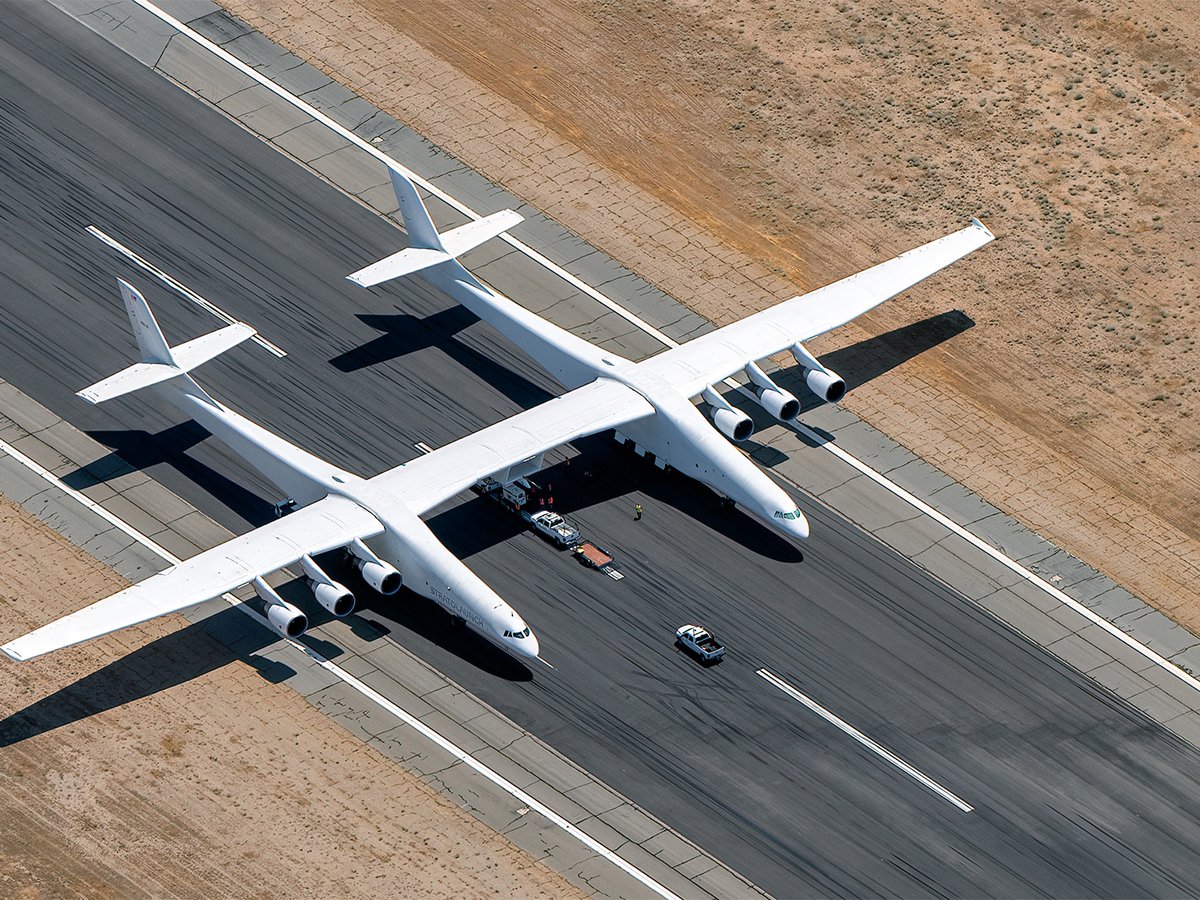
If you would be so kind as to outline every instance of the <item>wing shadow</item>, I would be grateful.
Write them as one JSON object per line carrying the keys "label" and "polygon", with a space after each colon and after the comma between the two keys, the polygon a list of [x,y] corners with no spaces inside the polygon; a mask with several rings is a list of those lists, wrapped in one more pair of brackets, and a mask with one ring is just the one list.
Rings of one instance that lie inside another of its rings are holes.
{"label": "wing shadow", "polygon": [[[953,309],[824,354],[820,358],[822,363],[839,374],[845,381],[849,392],[975,326],[975,322],[962,311]],[[800,366],[793,366],[772,374],[774,379],[800,399],[802,412],[816,408],[823,403],[805,387]]]}
{"label": "wing shadow", "polygon": [[[0,720],[0,749],[191,681],[239,660],[251,665],[265,680],[280,684],[297,673],[285,663],[257,655],[279,638],[232,607],[226,607],[197,622],[143,646],[18,711]],[[533,677],[530,669],[465,628],[457,627],[437,605],[404,591],[395,597],[380,597],[348,573],[344,577],[365,607],[492,675],[512,681],[529,681]],[[332,617],[316,604],[298,579],[278,588],[282,596],[304,609],[313,628],[329,622]],[[386,634],[356,612],[345,620],[358,636],[372,641]],[[300,640],[330,660],[343,655],[342,648],[310,632]],[[323,557],[322,566],[332,573],[338,568]]]}

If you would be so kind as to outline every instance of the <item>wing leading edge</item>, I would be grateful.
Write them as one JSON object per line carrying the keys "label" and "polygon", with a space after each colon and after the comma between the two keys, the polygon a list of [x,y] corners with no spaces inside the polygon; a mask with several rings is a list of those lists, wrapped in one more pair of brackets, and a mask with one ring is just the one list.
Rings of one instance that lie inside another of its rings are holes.
{"label": "wing leading edge", "polygon": [[799,342],[807,341],[847,323],[995,239],[993,234],[976,218],[970,226],[906,252],[894,258],[829,285],[791,299],[663,353],[644,364],[687,396],[695,396],[708,385],[732,375],[750,362],[776,354]]}
{"label": "wing leading edge", "polygon": [[306,554],[317,554],[382,533],[384,527],[371,513],[346,498],[330,496],[283,518],[203,552],[111,596],[46,625],[1,647],[4,653],[16,660],[28,659],[204,602],[251,582],[256,576],[265,575],[294,563]]}

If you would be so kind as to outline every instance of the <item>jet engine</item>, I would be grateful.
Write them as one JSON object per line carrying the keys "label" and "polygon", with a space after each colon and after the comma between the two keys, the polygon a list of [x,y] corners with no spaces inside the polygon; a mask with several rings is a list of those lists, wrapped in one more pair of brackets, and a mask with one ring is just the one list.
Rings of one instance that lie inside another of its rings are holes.
{"label": "jet engine", "polygon": [[843,379],[835,373],[826,369],[807,369],[805,373],[805,382],[809,389],[826,403],[838,403],[846,394],[846,385]]}
{"label": "jet engine", "polygon": [[353,593],[344,586],[331,578],[314,562],[310,555],[304,555],[300,561],[310,588],[319,604],[335,616],[340,618],[348,615],[354,610],[356,603]]}
{"label": "jet engine", "polygon": [[307,617],[301,610],[281,598],[261,577],[256,577],[253,583],[256,593],[266,603],[265,614],[268,622],[281,636],[294,639],[300,637],[307,631],[308,625]]}
{"label": "jet engine", "polygon": [[347,549],[354,564],[367,584],[379,593],[390,596],[398,592],[403,582],[402,574],[389,563],[381,559],[373,553],[360,539],[356,539]]}
{"label": "jet engine", "polygon": [[368,585],[381,594],[386,595],[392,595],[398,592],[403,582],[401,574],[396,568],[385,562],[375,562],[356,558],[355,563],[361,575]]}
{"label": "jet engine", "polygon": [[801,343],[796,343],[790,348],[793,356],[804,369],[805,384],[813,393],[825,402],[838,403],[846,394],[846,385],[843,379],[834,372],[825,368]]}
{"label": "jet engine", "polygon": [[753,422],[748,415],[732,406],[719,395],[712,387],[708,385],[701,394],[710,407],[710,415],[716,428],[735,442],[742,442],[749,438],[753,432],[754,428]]}
{"label": "jet engine", "polygon": [[751,361],[746,367],[747,376],[758,389],[757,398],[760,405],[773,416],[783,422],[790,422],[796,418],[800,411],[800,403],[794,395],[780,387],[757,365]]}

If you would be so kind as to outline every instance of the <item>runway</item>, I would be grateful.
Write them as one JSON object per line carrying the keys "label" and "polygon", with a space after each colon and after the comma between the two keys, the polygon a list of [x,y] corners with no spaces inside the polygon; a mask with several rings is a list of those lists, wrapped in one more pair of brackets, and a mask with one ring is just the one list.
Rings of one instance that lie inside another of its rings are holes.
{"label": "runway", "polygon": [[[1200,879],[1197,791],[1200,761],[1195,750],[835,515],[802,498],[814,535],[801,554],[739,514],[724,514],[706,490],[644,466],[600,438],[580,444],[583,455],[546,473],[559,507],[618,555],[627,578],[618,583],[584,570],[481,499],[463,500],[431,517],[434,530],[533,625],[557,671],[528,673],[452,630],[436,608],[414,596],[372,603],[399,642],[773,893],[1117,896],[1187,894]],[[4,378],[112,446],[230,528],[258,524],[271,514],[272,490],[160,403],[135,399],[94,410],[72,396],[75,390],[129,363],[134,348],[112,278],[120,274],[143,286],[169,337],[179,341],[215,327],[211,317],[156,288],[83,230],[96,224],[286,349],[284,360],[246,347],[203,369],[199,379],[225,401],[308,449],[369,475],[416,455],[416,442],[437,446],[551,396],[553,383],[490,331],[415,281],[369,293],[341,280],[344,274],[395,249],[395,231],[232,124],[47,6],[12,7],[0,50],[0,134],[6,166],[0,181]],[[761,668],[774,673],[969,803],[965,813],[756,675]],[[715,628],[731,649],[722,665],[704,670],[672,649],[671,634],[685,620]],[[631,521],[634,501],[647,510],[642,522]]]}

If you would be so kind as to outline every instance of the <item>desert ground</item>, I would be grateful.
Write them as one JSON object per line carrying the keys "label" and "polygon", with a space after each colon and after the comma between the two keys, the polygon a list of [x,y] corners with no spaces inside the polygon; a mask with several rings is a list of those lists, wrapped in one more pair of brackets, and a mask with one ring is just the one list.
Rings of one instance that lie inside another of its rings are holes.
{"label": "desert ground", "polygon": [[[582,896],[573,886],[338,726],[287,687],[273,684],[204,633],[180,631],[184,619],[169,617],[38,661],[0,664],[0,897],[393,897]],[[9,501],[0,497],[1,643],[124,586],[120,577]],[[150,644],[155,649],[127,655]]]}
{"label": "desert ground", "polygon": [[978,213],[999,236],[999,241],[866,318],[813,344],[824,353],[959,309],[975,324],[853,389],[845,404],[861,416],[1027,524],[1192,628],[1200,631],[1200,442],[1196,273],[1200,188],[1197,56],[1200,26],[1194,3],[1069,0],[1063,2],[867,0],[810,4],[787,0],[630,0],[419,3],[403,0],[222,0],[226,7],[714,321],[722,324],[949,232]]}

